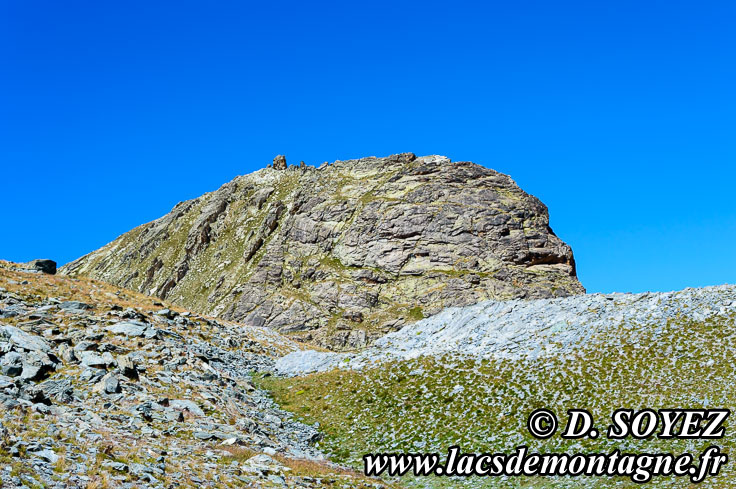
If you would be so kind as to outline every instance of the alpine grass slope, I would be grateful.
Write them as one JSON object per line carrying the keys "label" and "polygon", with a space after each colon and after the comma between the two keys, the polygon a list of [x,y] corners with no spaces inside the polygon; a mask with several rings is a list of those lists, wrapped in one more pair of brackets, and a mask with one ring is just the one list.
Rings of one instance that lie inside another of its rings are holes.
{"label": "alpine grass slope", "polygon": [[[713,443],[729,454],[735,446],[731,422],[726,422],[726,436],[721,440],[605,439],[564,440],[558,435],[546,440],[535,439],[527,432],[526,419],[533,410],[544,407],[554,410],[563,420],[568,409],[589,409],[599,430],[604,433],[616,408],[733,409],[736,404],[736,341],[736,286],[721,286],[667,293],[589,295],[558,299],[480,303],[473,306],[450,309],[379,339],[373,347],[359,353],[295,351],[276,361],[276,369],[288,377],[266,377],[259,383],[272,391],[280,405],[298,414],[305,422],[318,422],[327,435],[319,447],[345,463],[361,466],[361,454],[381,452],[446,452],[448,447],[458,444],[464,452],[511,452],[522,444],[537,452],[582,452],[687,453],[697,456]],[[419,487],[636,487],[628,478],[503,479],[478,477],[446,479],[432,477],[406,481]],[[717,477],[705,480],[699,487],[736,487],[736,474],[731,460]],[[647,487],[690,487],[688,479],[656,478]]]}

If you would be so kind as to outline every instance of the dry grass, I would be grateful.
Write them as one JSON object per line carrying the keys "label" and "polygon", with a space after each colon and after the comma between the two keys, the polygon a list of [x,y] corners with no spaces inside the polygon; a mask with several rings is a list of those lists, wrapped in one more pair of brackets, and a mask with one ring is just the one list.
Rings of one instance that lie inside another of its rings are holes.
{"label": "dry grass", "polygon": [[362,473],[352,469],[340,466],[324,461],[320,461],[305,459],[295,459],[277,455],[274,458],[284,465],[292,469],[295,473],[303,476],[320,477],[324,477],[336,474],[346,476],[358,478],[365,478]]}
{"label": "dry grass", "polygon": [[[98,280],[73,278],[61,275],[51,275],[13,270],[18,265],[14,263],[0,260],[0,277],[5,288],[11,292],[22,294],[36,294],[44,297],[53,296],[62,300],[74,300],[92,304],[104,303],[110,306],[115,305],[125,308],[129,307],[136,308],[146,307],[151,308],[160,308],[165,307],[182,313],[186,310],[161,300],[133,291],[119,288]],[[30,282],[27,284],[20,284],[24,281]],[[164,306],[155,306],[156,302]],[[7,280],[18,282],[17,284],[12,283]]]}
{"label": "dry grass", "polygon": [[108,489],[112,487],[111,477],[109,473],[105,472],[101,472],[91,476],[91,480],[85,485],[86,489]]}
{"label": "dry grass", "polygon": [[245,461],[257,454],[257,452],[251,449],[246,447],[234,446],[226,446],[222,449],[230,454],[227,458],[240,462]]}
{"label": "dry grass", "polygon": [[[78,301],[95,306],[94,315],[101,316],[116,308],[131,308],[142,312],[155,311],[166,308],[182,314],[188,310],[161,299],[130,290],[117,287],[101,281],[87,278],[74,278],[63,275],[53,275],[17,270],[21,265],[11,262],[0,260],[0,286],[30,302],[34,302],[34,295],[39,300],[51,297],[64,301]],[[297,346],[285,339],[281,341],[277,338],[253,333],[248,335],[249,339],[264,347],[266,351],[273,351],[283,355]],[[185,330],[184,335],[197,334],[203,341],[209,341],[212,334],[219,334],[220,330],[201,321],[198,327],[189,332]],[[215,321],[224,327],[240,331],[245,327],[238,323],[197,313],[197,317],[210,321]],[[5,319],[4,322],[12,324],[26,319],[22,315],[14,318]]]}

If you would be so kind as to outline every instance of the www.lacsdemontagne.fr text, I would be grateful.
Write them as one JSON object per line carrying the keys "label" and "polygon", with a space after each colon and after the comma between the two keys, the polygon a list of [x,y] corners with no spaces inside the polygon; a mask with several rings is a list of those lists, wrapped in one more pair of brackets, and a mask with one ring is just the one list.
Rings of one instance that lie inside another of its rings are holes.
{"label": "www.lacsdemontagne.fr text", "polygon": [[619,476],[628,477],[636,483],[646,483],[657,477],[665,476],[688,477],[692,483],[702,482],[706,477],[716,475],[729,458],[716,446],[711,446],[702,452],[697,459],[690,453],[675,455],[667,453],[621,453],[618,449],[608,453],[571,454],[563,453],[542,453],[530,452],[526,446],[520,446],[512,453],[490,453],[476,454],[461,453],[459,446],[451,446],[442,464],[439,453],[411,454],[381,453],[363,455],[365,474],[369,476],[387,475],[400,476],[411,474],[418,476],[477,476],[492,477],[515,476],[571,476],[608,477]]}

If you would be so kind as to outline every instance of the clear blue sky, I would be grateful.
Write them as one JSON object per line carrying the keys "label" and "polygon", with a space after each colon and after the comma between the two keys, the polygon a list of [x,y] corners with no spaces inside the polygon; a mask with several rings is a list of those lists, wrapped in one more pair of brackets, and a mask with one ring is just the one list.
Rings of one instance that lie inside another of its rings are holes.
{"label": "clear blue sky", "polygon": [[215,189],[236,176],[264,167],[278,153],[310,163],[409,151],[474,161],[511,175],[525,189],[549,205],[553,229],[575,249],[580,280],[591,292],[662,290],[736,282],[736,3],[684,1],[359,2],[20,1],[0,0],[0,258],[20,261],[49,256],[62,264],[101,246],[131,228],[167,213],[176,203]]}

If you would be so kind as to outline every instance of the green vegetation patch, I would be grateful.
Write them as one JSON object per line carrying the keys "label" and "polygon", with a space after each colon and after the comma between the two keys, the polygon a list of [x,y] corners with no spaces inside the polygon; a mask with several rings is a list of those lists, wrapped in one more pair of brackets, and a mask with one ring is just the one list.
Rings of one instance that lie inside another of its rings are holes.
{"label": "green vegetation patch", "polygon": [[[671,321],[665,326],[623,327],[607,337],[598,338],[572,355],[540,359],[509,359],[467,360],[454,356],[382,364],[379,368],[358,372],[341,370],[292,378],[267,377],[259,380],[282,406],[309,422],[319,422],[326,436],[319,446],[339,461],[361,468],[363,454],[371,452],[445,452],[449,446],[458,444],[466,452],[512,452],[518,445],[528,445],[531,451],[593,452],[619,450],[637,453],[648,452],[692,453],[697,456],[714,441],[606,439],[563,440],[558,434],[547,440],[536,440],[526,431],[526,418],[535,409],[545,407],[555,411],[563,423],[568,409],[589,409],[594,416],[598,430],[604,433],[616,408],[644,409],[683,408],[730,408],[736,406],[734,350],[735,317],[721,317],[700,322]],[[553,482],[555,487],[635,487],[629,479],[568,479]],[[730,461],[716,478],[707,479],[699,487],[726,487],[735,474]],[[500,487],[497,479],[454,481],[430,477],[421,484],[464,484]],[[514,487],[550,487],[550,479],[523,479],[507,482]],[[648,487],[686,487],[687,480],[655,479]],[[715,441],[728,454],[735,443],[727,421],[725,438]]]}

